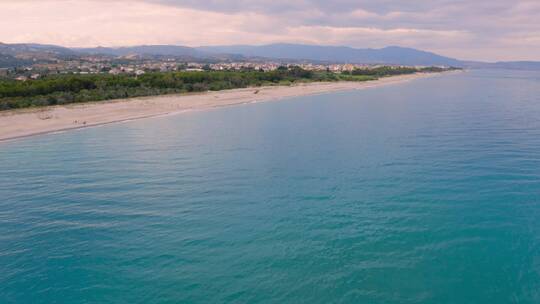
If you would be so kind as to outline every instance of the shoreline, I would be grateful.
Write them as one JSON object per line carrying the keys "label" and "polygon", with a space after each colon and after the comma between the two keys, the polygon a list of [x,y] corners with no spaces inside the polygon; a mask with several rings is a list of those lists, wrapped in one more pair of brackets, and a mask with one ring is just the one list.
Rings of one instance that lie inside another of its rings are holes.
{"label": "shoreline", "polygon": [[371,81],[353,82],[317,82],[298,84],[290,86],[273,86],[255,87],[187,94],[163,95],[74,104],[51,106],[40,108],[13,110],[0,112],[0,142],[64,131],[154,117],[179,114],[191,111],[214,109],[222,107],[279,100],[293,97],[313,95],[335,92],[364,89],[405,82],[417,79],[431,77],[443,74],[444,73],[415,73],[417,74],[393,76]]}

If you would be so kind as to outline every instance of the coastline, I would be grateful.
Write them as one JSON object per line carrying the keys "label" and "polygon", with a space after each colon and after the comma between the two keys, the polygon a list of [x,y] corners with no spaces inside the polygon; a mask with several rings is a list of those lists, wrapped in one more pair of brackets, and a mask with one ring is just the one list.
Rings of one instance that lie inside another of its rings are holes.
{"label": "coastline", "polygon": [[352,82],[319,82],[299,84],[290,86],[274,86],[256,87],[188,94],[164,95],[75,104],[0,112],[0,142],[26,137],[95,126],[166,115],[177,114],[195,110],[204,110],[236,105],[277,100],[299,96],[313,95],[341,91],[364,89],[405,82],[421,78],[432,77],[442,73],[417,73],[417,74],[388,77],[372,81]]}

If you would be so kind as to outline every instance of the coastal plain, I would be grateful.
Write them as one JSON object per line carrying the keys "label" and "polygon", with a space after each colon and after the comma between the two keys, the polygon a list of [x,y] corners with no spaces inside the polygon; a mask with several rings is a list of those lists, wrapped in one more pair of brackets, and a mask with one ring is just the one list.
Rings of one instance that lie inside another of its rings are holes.
{"label": "coastal plain", "polygon": [[417,74],[388,77],[372,81],[352,82],[345,81],[333,82],[321,82],[305,83],[288,86],[275,86],[255,87],[190,94],[183,94],[167,95],[75,104],[20,110],[15,110],[0,112],[0,141],[8,140],[35,135],[125,121],[165,115],[181,113],[189,111],[211,109],[220,107],[275,100],[292,97],[319,94],[340,91],[364,89],[381,86],[394,84],[437,75],[439,73],[417,73]]}

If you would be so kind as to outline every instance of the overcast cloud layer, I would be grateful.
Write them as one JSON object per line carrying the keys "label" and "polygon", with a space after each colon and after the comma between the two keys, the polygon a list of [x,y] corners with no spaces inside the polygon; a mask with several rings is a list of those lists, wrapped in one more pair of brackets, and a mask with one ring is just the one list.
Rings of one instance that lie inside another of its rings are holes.
{"label": "overcast cloud layer", "polygon": [[259,0],[255,1],[241,0],[140,0],[134,1],[112,0],[0,0],[0,41],[5,43],[32,42],[86,47],[99,45],[110,46],[145,44],[175,44],[192,46],[226,44],[262,44],[278,42],[303,43],[377,48],[392,45],[406,46],[427,50],[462,59],[489,60],[540,60],[540,0],[454,0],[326,0]]}

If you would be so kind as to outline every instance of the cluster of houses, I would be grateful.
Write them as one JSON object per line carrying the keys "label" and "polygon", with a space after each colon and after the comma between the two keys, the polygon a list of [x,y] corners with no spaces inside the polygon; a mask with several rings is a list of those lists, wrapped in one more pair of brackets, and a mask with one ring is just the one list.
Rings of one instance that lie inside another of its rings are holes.
{"label": "cluster of houses", "polygon": [[217,70],[215,71],[238,70],[243,70],[250,69],[260,71],[272,71],[277,69],[281,66],[298,66],[306,70],[315,71],[329,71],[337,73],[354,70],[360,68],[367,68],[378,67],[374,65],[356,64],[347,63],[343,64],[301,63],[294,63],[288,64],[281,62],[226,62],[212,63],[190,62],[178,62],[174,60],[146,60],[142,61],[132,60],[128,60],[125,62],[116,62],[92,58],[86,58],[82,60],[76,60],[35,64],[29,67],[13,69],[0,69],[0,77],[9,77],[17,80],[24,81],[31,79],[37,79],[45,75],[60,74],[104,74],[106,73],[114,75],[127,74],[140,76],[148,72],[194,71]]}

